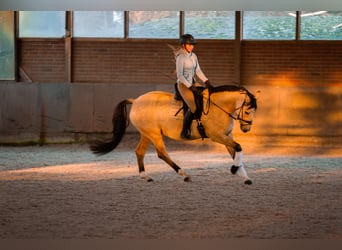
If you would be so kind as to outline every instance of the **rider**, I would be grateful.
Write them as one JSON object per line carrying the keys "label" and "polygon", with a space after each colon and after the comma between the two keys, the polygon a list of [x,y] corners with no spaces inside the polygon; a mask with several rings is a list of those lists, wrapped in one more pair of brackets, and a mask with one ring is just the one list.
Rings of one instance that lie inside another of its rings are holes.
{"label": "rider", "polygon": [[208,79],[202,71],[199,64],[196,54],[192,52],[196,43],[195,38],[190,34],[185,34],[180,37],[181,48],[176,55],[176,62],[177,84],[178,90],[183,99],[189,108],[186,112],[184,116],[182,131],[180,136],[186,139],[190,139],[190,129],[196,108],[193,91],[195,91],[196,78],[194,77],[196,76],[203,82],[205,83],[205,87],[209,87],[210,83]]}

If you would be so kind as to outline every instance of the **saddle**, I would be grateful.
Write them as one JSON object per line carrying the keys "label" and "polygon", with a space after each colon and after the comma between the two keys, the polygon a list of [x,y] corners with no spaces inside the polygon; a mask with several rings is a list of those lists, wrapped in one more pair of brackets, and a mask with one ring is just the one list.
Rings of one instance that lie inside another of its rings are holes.
{"label": "saddle", "polygon": [[[208,138],[206,134],[203,126],[201,122],[201,118],[203,111],[203,91],[206,89],[203,87],[196,87],[196,91],[193,91],[195,103],[196,105],[196,109],[193,120],[197,120],[197,127],[198,131],[203,139]],[[176,116],[183,108],[183,112],[184,116],[186,112],[189,108],[188,106],[180,94],[176,82],[174,86],[175,88],[175,92],[174,99],[181,101],[182,101],[183,105],[182,106],[177,112],[175,115]]]}

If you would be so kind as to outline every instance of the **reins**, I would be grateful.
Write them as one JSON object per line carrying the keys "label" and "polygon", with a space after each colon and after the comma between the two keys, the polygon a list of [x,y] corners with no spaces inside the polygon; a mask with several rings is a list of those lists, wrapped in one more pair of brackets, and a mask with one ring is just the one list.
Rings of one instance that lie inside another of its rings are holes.
{"label": "reins", "polygon": [[241,113],[243,112],[243,107],[245,106],[246,102],[247,93],[245,99],[243,102],[241,106],[235,109],[236,111],[239,110],[238,115],[236,117],[232,114],[228,112],[221,107],[217,104],[211,101],[209,96],[207,103],[208,111],[205,113],[203,112],[206,116],[209,112],[210,103],[212,103],[214,105],[229,116],[230,117],[235,120],[241,121],[249,125],[253,124],[252,123],[252,121],[250,121],[246,120],[241,117]]}
{"label": "reins", "polygon": [[[252,123],[252,121],[243,119],[241,115],[242,111],[243,113],[243,108],[246,104],[247,93],[245,93],[245,98],[241,106],[235,109],[235,111],[239,110],[238,114],[236,117],[232,114],[228,112],[221,107],[217,104],[215,102],[211,101],[211,93],[209,92],[208,98],[206,103],[206,107],[204,108],[203,106],[203,112],[202,112],[204,115],[208,115],[209,113],[210,108],[210,104],[212,104],[218,108],[230,117],[235,120],[241,121],[249,125],[253,124]],[[175,116],[177,116],[179,112],[184,108],[182,107],[176,112]],[[208,111],[205,111],[206,110]]]}

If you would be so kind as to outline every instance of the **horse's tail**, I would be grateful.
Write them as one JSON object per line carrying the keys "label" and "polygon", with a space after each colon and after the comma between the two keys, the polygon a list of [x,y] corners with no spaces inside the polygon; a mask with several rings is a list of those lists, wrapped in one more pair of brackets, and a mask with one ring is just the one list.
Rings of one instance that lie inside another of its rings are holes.
{"label": "horse's tail", "polygon": [[113,135],[111,141],[107,142],[100,142],[100,141],[92,143],[90,146],[91,151],[95,154],[98,155],[103,155],[108,153],[115,149],[120,142],[129,124],[129,121],[127,115],[127,110],[126,106],[127,104],[131,104],[133,103],[133,99],[128,99],[121,101],[115,108],[112,120],[113,128]]}

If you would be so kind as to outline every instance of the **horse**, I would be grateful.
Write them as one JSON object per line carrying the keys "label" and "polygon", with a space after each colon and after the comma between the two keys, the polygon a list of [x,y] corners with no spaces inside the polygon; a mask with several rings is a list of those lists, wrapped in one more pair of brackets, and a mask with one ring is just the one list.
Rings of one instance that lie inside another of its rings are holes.
{"label": "horse", "polygon": [[[186,140],[180,137],[180,132],[182,127],[184,112],[179,112],[182,108],[182,102],[175,99],[173,93],[161,91],[152,91],[141,95],[134,99],[129,98],[119,102],[115,108],[112,120],[113,129],[112,134],[112,139],[109,141],[97,141],[90,143],[90,148],[93,153],[97,155],[103,155],[108,153],[115,149],[120,142],[130,122],[137,130],[140,134],[140,140],[135,150],[139,170],[139,174],[141,178],[149,182],[154,180],[145,172],[144,159],[146,151],[152,142],[156,150],[158,157],[164,161],[176,171],[179,175],[183,177],[185,182],[191,181],[190,176],[178,165],[170,158],[166,149],[163,138],[167,137],[174,140]],[[242,86],[230,85],[222,85],[203,90],[203,110],[200,121],[205,131],[205,136],[213,141],[224,145],[233,159],[233,164],[230,169],[232,174],[236,174],[242,177],[245,184],[250,185],[253,183],[246,173],[242,159],[243,154],[241,145],[233,139],[232,133],[234,125],[234,120],[239,121],[241,130],[245,133],[251,130],[252,123],[257,107],[257,97]],[[203,135],[196,128],[196,119],[191,124],[191,140],[203,139]],[[128,115],[127,105],[132,105]]]}

